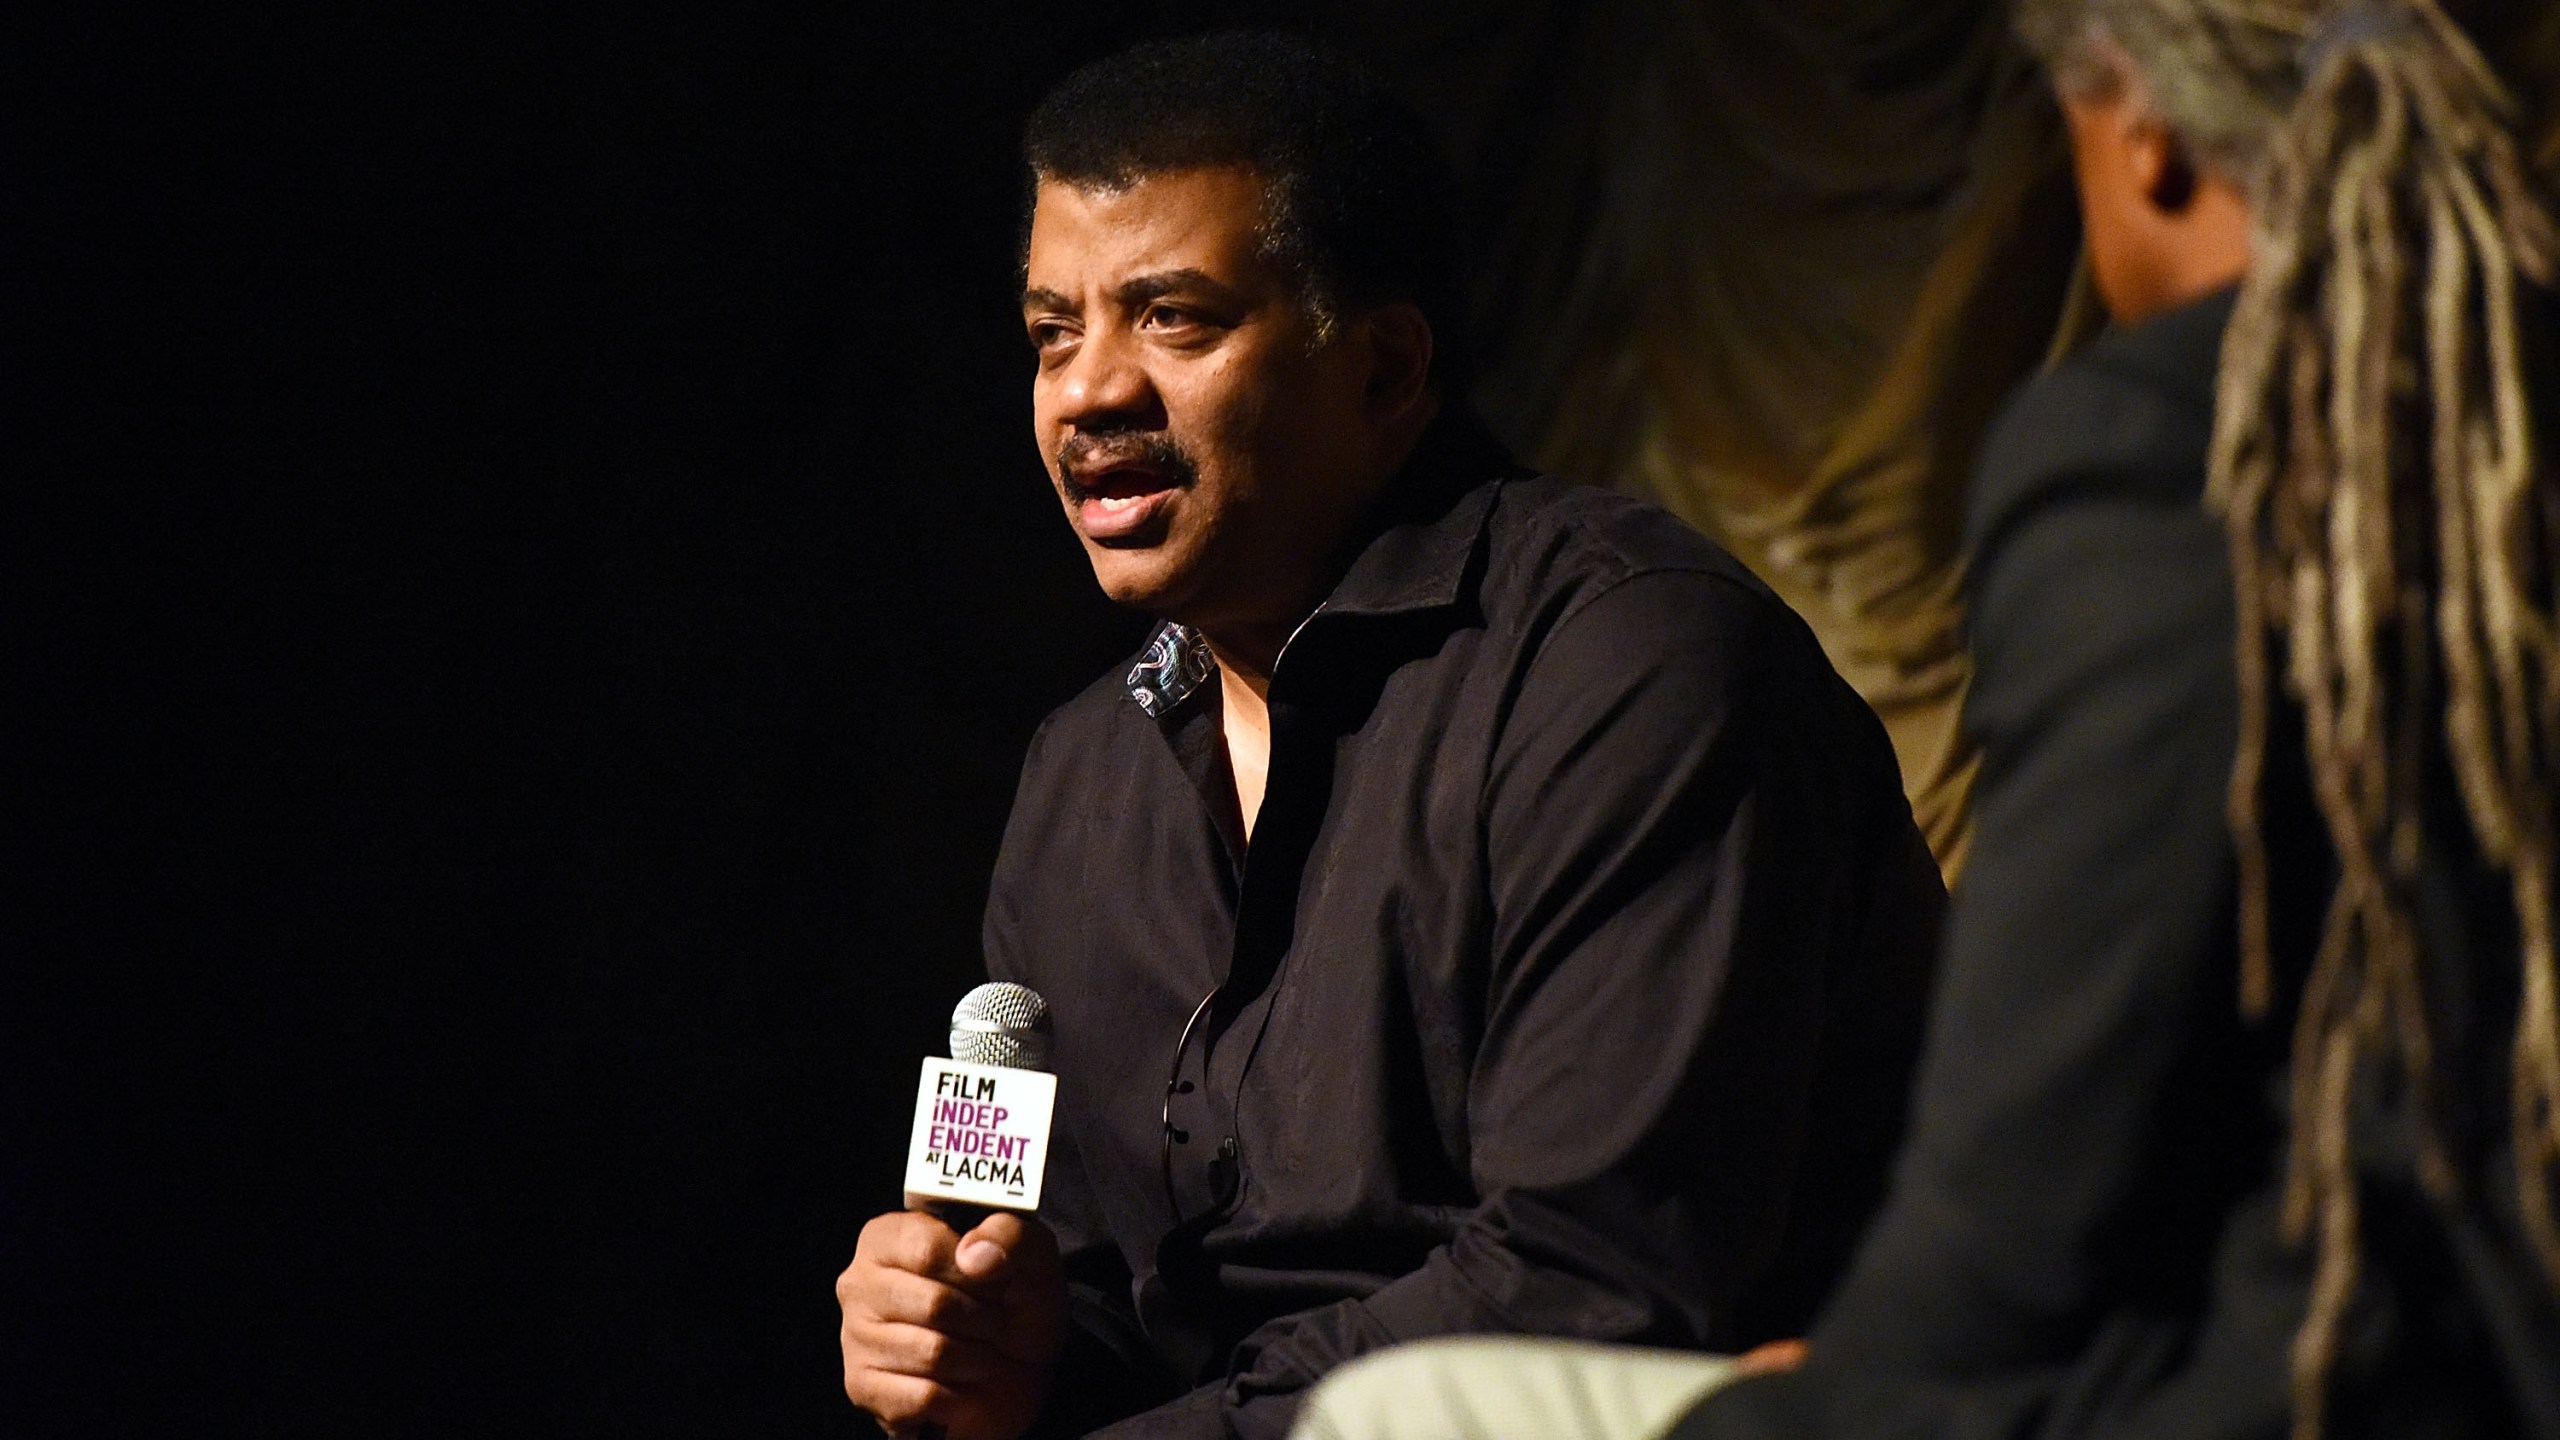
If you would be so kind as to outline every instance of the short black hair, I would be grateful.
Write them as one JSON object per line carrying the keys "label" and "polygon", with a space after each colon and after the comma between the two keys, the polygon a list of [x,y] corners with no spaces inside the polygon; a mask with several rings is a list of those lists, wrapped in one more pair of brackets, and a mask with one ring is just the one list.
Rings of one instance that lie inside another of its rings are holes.
{"label": "short black hair", "polygon": [[1079,68],[1046,97],[1027,123],[1023,154],[1029,170],[1025,218],[1043,180],[1084,187],[1123,187],[1151,174],[1208,165],[1243,164],[1263,179],[1266,202],[1264,254],[1300,279],[1319,323],[1328,323],[1344,309],[1405,300],[1421,309],[1434,335],[1433,377],[1445,386],[1462,380],[1466,357],[1463,293],[1450,179],[1423,117],[1347,59],[1300,38],[1278,32],[1226,32],[1144,44]]}

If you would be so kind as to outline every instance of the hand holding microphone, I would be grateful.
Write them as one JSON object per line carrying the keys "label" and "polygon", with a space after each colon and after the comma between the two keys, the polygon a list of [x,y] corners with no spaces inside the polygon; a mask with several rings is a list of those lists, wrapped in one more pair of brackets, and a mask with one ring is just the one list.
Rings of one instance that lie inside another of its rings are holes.
{"label": "hand holding microphone", "polygon": [[1048,1075],[1048,1008],[1035,992],[1014,985],[983,985],[966,995],[953,1016],[952,1061],[926,1060],[907,1172],[908,1210],[877,1216],[863,1228],[854,1260],[837,1281],[846,1394],[894,1435],[946,1435],[951,1440],[1015,1440],[1037,1416],[1066,1324],[1065,1286],[1053,1235],[1032,1216],[1045,1166],[1054,1078]]}

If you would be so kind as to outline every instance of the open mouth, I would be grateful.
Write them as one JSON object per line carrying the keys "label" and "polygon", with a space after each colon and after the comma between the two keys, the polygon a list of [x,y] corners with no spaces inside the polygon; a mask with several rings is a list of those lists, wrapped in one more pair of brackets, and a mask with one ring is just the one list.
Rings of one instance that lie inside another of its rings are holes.
{"label": "open mouth", "polygon": [[1180,487],[1176,478],[1149,468],[1128,466],[1070,479],[1070,485],[1080,529],[1088,538],[1103,541],[1128,538],[1147,524]]}
{"label": "open mouth", "polygon": [[1079,435],[1061,448],[1059,472],[1080,532],[1088,539],[1101,543],[1144,541],[1144,533],[1170,500],[1192,480],[1194,472],[1188,458],[1169,438],[1158,434],[1132,446],[1125,435],[1113,441]]}

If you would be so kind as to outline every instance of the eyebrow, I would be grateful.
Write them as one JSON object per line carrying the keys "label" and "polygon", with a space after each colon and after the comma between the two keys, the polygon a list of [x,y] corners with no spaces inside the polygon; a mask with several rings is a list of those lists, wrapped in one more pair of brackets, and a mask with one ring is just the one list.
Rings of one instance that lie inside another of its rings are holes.
{"label": "eyebrow", "polygon": [[1170,294],[1185,291],[1204,293],[1213,300],[1230,300],[1235,296],[1230,287],[1197,268],[1182,268],[1133,277],[1115,289],[1112,297],[1125,306],[1134,307]]}
{"label": "eyebrow", "polygon": [[[1233,288],[1200,269],[1188,267],[1139,275],[1123,282],[1112,290],[1111,299],[1124,308],[1134,308],[1161,297],[1185,291],[1202,292],[1214,302],[1235,303],[1241,298]],[[1040,287],[1027,287],[1021,296],[1022,306],[1026,312],[1043,310],[1073,313],[1078,307],[1068,296]]]}

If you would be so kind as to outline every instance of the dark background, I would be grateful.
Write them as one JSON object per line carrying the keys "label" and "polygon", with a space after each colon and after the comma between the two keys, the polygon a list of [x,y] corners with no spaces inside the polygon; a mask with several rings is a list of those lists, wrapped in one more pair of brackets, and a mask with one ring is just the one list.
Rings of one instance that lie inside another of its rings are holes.
{"label": "dark background", "polygon": [[192,20],[94,13],[10,20],[4,288],[7,433],[5,811],[15,834],[0,979],[8,1070],[0,1101],[0,1431],[10,1435],[249,1434],[823,1435],[865,1431],[838,1393],[831,1286],[864,1216],[892,1205],[915,1064],[976,972],[976,919],[1021,749],[1037,719],[1135,644],[1141,624],[1104,606],[1046,489],[1028,433],[1028,363],[1012,302],[1020,119],[1072,65],[1146,34],[1322,13],[1282,6],[923,7],[893,18],[816,5],[739,12],[633,4],[406,15],[204,6]]}
{"label": "dark background", "polygon": [[[1523,0],[739,6],[522,2],[432,11],[236,3],[154,15],[105,4],[18,4],[1,21],[0,258],[0,827],[0,1234],[0,1436],[828,1436],[868,1431],[839,1395],[831,1287],[864,1217],[893,1204],[916,1064],[977,972],[976,921],[1021,750],[1039,716],[1128,653],[1144,624],[1103,605],[1039,471],[1014,293],[1020,120],[1073,66],[1144,36],[1254,22],[1311,30],[1369,57],[1444,130],[1485,248],[1476,295],[1498,424],[1552,399],[1557,375],[1625,358],[1576,346],[1645,328],[1610,307],[1740,286],[1644,244],[1781,207],[1762,235],[1872,213],[1926,221],[1967,189],[1962,94],[1923,133],[1877,132],[1917,177],[1882,185],[1831,137],[1974,74],[1951,59],[1982,4],[1610,4]],[[1708,367],[1804,350],[1790,313],[1778,336],[1715,337]]]}

